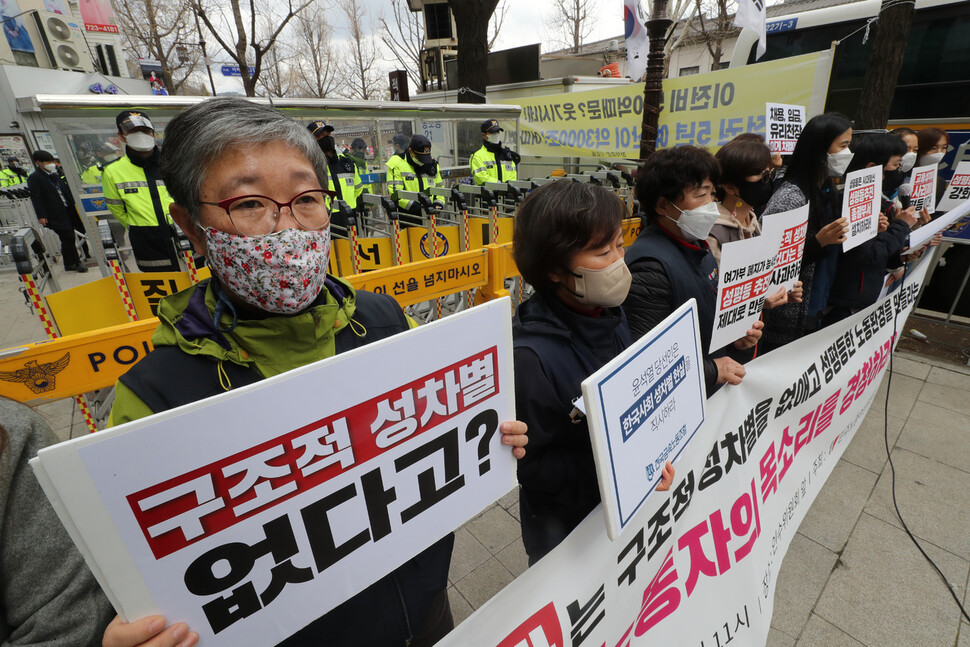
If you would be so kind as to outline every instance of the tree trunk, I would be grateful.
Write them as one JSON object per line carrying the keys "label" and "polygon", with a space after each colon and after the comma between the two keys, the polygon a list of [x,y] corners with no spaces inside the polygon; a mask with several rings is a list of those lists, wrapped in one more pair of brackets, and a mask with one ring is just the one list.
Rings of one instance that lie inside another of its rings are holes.
{"label": "tree trunk", "polygon": [[498,4],[498,0],[447,0],[454,15],[457,28],[458,48],[457,68],[461,86],[473,92],[458,92],[458,103],[484,103],[487,84],[488,28],[490,19]]}
{"label": "tree trunk", "polygon": [[880,14],[876,26],[876,32],[863,83],[855,126],[860,129],[885,128],[889,119],[891,105],[903,59],[914,10],[913,3],[902,3],[895,0],[883,0]]}
{"label": "tree trunk", "polygon": [[671,22],[666,13],[667,0],[654,0],[650,19],[646,23],[649,39],[649,50],[644,95],[643,116],[641,128],[640,159],[645,159],[655,151],[660,109],[665,62],[664,46],[666,33]]}

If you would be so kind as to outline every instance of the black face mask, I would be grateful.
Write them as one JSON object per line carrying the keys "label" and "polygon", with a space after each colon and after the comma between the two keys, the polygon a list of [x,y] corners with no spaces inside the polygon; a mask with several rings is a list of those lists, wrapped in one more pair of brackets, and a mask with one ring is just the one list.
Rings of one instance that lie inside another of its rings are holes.
{"label": "black face mask", "polygon": [[335,152],[335,139],[331,136],[324,136],[318,140],[318,144],[323,152]]}
{"label": "black face mask", "polygon": [[773,188],[770,181],[762,180],[754,182],[744,182],[739,185],[739,197],[752,207],[758,215],[762,212],[773,194]]}
{"label": "black face mask", "polygon": [[899,186],[903,183],[906,178],[906,174],[898,169],[893,171],[885,171],[882,186],[882,193],[886,196],[892,196],[897,190]]}

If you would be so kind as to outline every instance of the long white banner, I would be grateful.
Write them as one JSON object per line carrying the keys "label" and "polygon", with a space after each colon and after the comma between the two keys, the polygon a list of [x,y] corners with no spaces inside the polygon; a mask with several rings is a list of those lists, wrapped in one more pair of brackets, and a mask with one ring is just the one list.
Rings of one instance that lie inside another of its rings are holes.
{"label": "long white banner", "polygon": [[669,494],[651,496],[613,542],[607,536],[602,506],[597,507],[563,543],[453,631],[439,646],[494,645],[501,647],[680,645],[759,647],[765,644],[771,620],[777,573],[795,531],[870,408],[894,347],[894,327],[901,328],[925,277],[927,263],[923,263],[906,278],[902,287],[863,312],[750,363],[742,386],[724,388],[708,401],[706,421],[675,465],[677,478]]}

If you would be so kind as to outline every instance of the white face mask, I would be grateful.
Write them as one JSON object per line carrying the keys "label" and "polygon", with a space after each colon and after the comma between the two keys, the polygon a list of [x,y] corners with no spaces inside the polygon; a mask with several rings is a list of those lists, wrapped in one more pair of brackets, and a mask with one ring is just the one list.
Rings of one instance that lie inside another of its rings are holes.
{"label": "white face mask", "polygon": [[487,141],[492,144],[501,144],[501,133],[495,133],[493,134],[487,134],[486,137]]}
{"label": "white face mask", "polygon": [[854,155],[850,149],[846,148],[834,154],[827,154],[827,166],[830,177],[836,177],[844,175]]}
{"label": "white face mask", "polygon": [[680,230],[687,239],[694,240],[702,240],[706,239],[718,218],[720,214],[717,203],[711,202],[697,208],[686,210],[681,210],[675,204],[671,203],[681,214],[678,220],[666,217],[677,224]]}
{"label": "white face mask", "polygon": [[939,164],[942,160],[946,153],[934,153],[932,154],[924,155],[919,157],[918,162],[919,166],[926,166],[930,165]]}
{"label": "white face mask", "polygon": [[572,293],[580,304],[592,307],[615,307],[621,305],[627,296],[632,282],[632,276],[623,258],[619,259],[604,269],[593,269],[578,267],[571,271],[576,281]]}
{"label": "white face mask", "polygon": [[125,137],[127,146],[136,151],[143,152],[149,152],[153,150],[155,146],[155,137],[151,134],[140,132],[132,132]]}
{"label": "white face mask", "polygon": [[48,163],[42,165],[43,170],[44,170],[48,173],[55,173],[57,168],[55,163]]}
{"label": "white face mask", "polygon": [[916,162],[917,156],[915,152],[908,152],[902,156],[899,167],[899,170],[904,173],[908,173],[914,166]]}

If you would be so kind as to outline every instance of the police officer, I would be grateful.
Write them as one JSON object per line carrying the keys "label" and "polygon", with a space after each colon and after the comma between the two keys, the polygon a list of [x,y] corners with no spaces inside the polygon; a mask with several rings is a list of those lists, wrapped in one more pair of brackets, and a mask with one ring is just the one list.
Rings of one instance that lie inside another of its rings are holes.
{"label": "police officer", "polygon": [[[397,195],[399,191],[404,191],[429,194],[428,188],[442,186],[442,180],[437,161],[431,157],[431,142],[423,135],[414,135],[411,139],[408,148],[399,162],[392,166],[389,159],[387,182],[391,196],[396,202],[401,212],[417,217],[422,215],[421,206],[415,201],[402,198]],[[440,208],[445,204],[439,196],[432,196],[432,201]]]}
{"label": "police officer", "polygon": [[118,149],[109,143],[105,142],[97,151],[89,166],[80,174],[82,184],[101,184],[104,166],[119,158]]}
{"label": "police officer", "polygon": [[517,165],[521,159],[519,154],[502,145],[502,129],[497,120],[491,119],[481,123],[481,132],[483,140],[483,146],[471,156],[469,163],[476,185],[482,185],[488,182],[508,182],[517,179]]}
{"label": "police officer", "polygon": [[7,160],[7,167],[0,172],[0,187],[7,187],[21,184],[26,182],[28,177],[28,173],[20,167],[18,158],[10,156]]}
{"label": "police officer", "polygon": [[116,120],[119,138],[126,143],[124,156],[104,167],[102,174],[102,185],[107,207],[118,221],[126,227],[138,268],[144,272],[179,271],[179,267],[173,221],[169,215],[169,206],[172,202],[162,180],[159,164],[159,150],[155,142],[155,128],[145,112],[125,110],[117,115]]}
{"label": "police officer", "polygon": [[335,141],[333,135],[334,127],[321,121],[310,122],[307,127],[316,139],[319,146],[327,158],[328,170],[328,189],[337,193],[337,197],[342,200],[354,211],[357,207],[357,198],[361,184],[360,176],[353,159],[348,155],[336,152]]}

